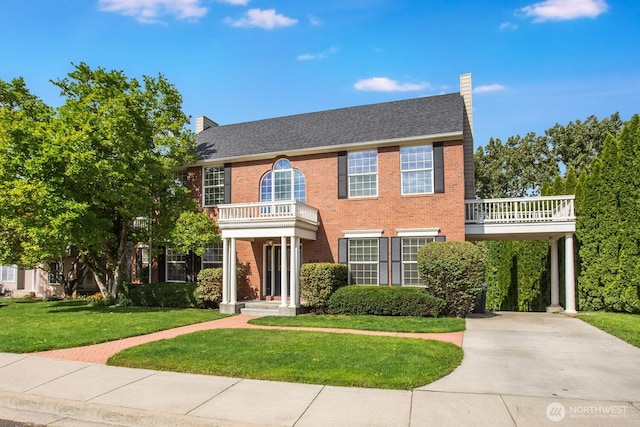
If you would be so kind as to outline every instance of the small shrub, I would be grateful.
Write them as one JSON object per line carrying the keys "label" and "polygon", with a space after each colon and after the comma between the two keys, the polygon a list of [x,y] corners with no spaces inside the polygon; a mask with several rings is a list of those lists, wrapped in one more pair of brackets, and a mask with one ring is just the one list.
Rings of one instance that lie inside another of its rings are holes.
{"label": "small shrub", "polygon": [[436,242],[428,244],[419,249],[417,257],[418,271],[428,293],[444,300],[446,304],[444,313],[448,316],[455,316],[462,317],[472,309],[477,298],[481,292],[484,275],[484,251],[479,247],[469,242],[451,242]]}
{"label": "small shrub", "polygon": [[330,296],[328,303],[328,314],[368,315],[405,316],[428,317],[438,317],[445,305],[444,301],[427,293],[423,287],[389,287],[353,285],[339,288]]}
{"label": "small shrub", "polygon": [[[137,306],[158,307],[185,308],[192,308],[196,306],[196,302],[194,297],[195,283],[164,283],[145,284],[123,284],[121,291],[119,296],[120,300],[129,300],[132,304]],[[109,305],[115,304],[113,300]]]}
{"label": "small shrub", "polygon": [[197,306],[203,308],[217,308],[222,298],[222,279],[223,273],[222,268],[208,268],[200,271],[197,280],[197,286],[194,292],[194,296]]}
{"label": "small shrub", "polygon": [[348,270],[347,266],[343,264],[325,263],[310,263],[301,265],[300,278],[301,298],[305,300],[305,304],[314,312],[321,313],[325,311],[330,295],[338,288],[347,284]]}
{"label": "small shrub", "polygon": [[115,299],[111,297],[109,297],[105,298],[100,292],[98,292],[88,296],[86,298],[92,306],[100,307],[112,305],[115,301]]}

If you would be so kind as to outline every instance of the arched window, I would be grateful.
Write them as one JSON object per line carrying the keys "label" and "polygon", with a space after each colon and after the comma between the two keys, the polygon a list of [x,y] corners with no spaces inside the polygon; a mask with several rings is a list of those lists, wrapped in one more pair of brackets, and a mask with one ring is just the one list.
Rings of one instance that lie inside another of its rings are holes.
{"label": "arched window", "polygon": [[291,167],[291,163],[285,159],[280,159],[274,165],[272,170],[264,175],[261,182],[260,202],[296,200],[303,203],[306,202],[306,187],[304,175],[298,170]]}

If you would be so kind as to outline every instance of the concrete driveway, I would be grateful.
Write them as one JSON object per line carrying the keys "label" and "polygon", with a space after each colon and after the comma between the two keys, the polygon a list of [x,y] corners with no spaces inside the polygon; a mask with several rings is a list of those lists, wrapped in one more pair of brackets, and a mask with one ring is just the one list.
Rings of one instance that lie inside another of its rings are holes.
{"label": "concrete driveway", "polygon": [[507,395],[631,402],[640,402],[640,350],[577,319],[560,314],[500,312],[468,318],[463,344],[465,355],[461,366],[448,376],[420,389],[434,391],[496,394]]}

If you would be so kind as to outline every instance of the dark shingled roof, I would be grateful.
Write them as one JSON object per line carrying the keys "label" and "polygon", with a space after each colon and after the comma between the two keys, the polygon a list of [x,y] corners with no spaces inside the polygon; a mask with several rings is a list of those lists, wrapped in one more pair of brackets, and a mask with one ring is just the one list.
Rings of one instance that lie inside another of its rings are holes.
{"label": "dark shingled roof", "polygon": [[207,128],[197,135],[197,152],[202,160],[228,159],[236,157],[254,156],[266,153],[276,153],[393,139],[407,138],[459,132],[463,132],[464,103],[461,94],[448,94],[324,111]]}

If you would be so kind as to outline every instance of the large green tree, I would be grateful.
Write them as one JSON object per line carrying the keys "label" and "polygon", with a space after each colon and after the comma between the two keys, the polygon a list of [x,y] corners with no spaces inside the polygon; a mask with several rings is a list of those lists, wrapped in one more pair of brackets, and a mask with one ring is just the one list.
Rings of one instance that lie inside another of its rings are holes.
{"label": "large green tree", "polygon": [[80,63],[65,78],[52,81],[60,90],[64,101],[58,108],[52,109],[30,93],[21,79],[1,84],[0,147],[0,206],[1,242],[0,262],[32,265],[63,255],[64,251],[72,251],[90,270],[103,294],[114,296],[126,274],[127,258],[132,242],[147,240],[150,233],[159,238],[167,235],[180,212],[190,207],[185,190],[174,181],[172,169],[193,160],[195,141],[187,126],[189,119],[181,110],[182,99],[176,88],[161,75],[155,77],[129,78],[121,71],[110,71]]}

